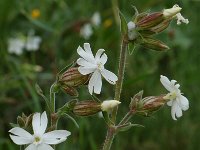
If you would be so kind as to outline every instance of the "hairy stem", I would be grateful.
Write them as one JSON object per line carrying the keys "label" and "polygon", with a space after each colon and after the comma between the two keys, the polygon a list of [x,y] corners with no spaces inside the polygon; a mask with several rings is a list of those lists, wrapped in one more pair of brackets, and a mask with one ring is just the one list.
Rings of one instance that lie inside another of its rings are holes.
{"label": "hairy stem", "polygon": [[[124,76],[126,60],[127,51],[128,43],[126,36],[123,36],[122,41],[122,43],[120,53],[120,57],[118,71],[118,80],[116,84],[115,91],[115,98],[113,99],[120,101],[120,97],[122,89],[122,87]],[[115,134],[115,132],[117,131],[113,130],[113,126],[109,126],[108,129],[106,138],[103,146],[103,150],[110,150]],[[116,120],[117,111],[118,109],[117,107],[113,110],[112,114],[112,118],[111,119],[114,124]]]}
{"label": "hairy stem", "polygon": [[120,122],[118,125],[118,126],[126,124],[131,118],[134,114],[134,112],[130,111],[129,111]]}

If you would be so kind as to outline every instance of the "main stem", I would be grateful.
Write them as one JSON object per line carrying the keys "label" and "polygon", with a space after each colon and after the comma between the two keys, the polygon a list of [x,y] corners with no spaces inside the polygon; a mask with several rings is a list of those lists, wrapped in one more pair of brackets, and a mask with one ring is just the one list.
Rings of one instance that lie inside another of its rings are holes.
{"label": "main stem", "polygon": [[[115,98],[113,99],[120,101],[120,97],[122,89],[122,87],[124,76],[126,61],[127,50],[128,44],[127,38],[128,37],[124,36],[123,35],[122,42],[120,53],[120,57],[118,71],[118,80],[116,84],[115,91]],[[106,138],[104,142],[103,149],[104,150],[110,150],[115,134],[115,131],[113,126],[109,126],[108,129]],[[113,110],[112,114],[112,118],[111,119],[114,124],[116,120],[117,111],[118,109],[117,107]]]}

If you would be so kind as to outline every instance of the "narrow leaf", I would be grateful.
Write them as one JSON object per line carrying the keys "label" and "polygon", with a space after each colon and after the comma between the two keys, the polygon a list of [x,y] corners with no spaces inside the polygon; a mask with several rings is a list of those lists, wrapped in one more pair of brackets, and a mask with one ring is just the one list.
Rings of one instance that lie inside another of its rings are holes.
{"label": "narrow leaf", "polygon": [[120,30],[122,34],[122,35],[126,35],[128,33],[128,29],[126,20],[123,14],[121,14],[123,13],[119,11],[120,23]]}

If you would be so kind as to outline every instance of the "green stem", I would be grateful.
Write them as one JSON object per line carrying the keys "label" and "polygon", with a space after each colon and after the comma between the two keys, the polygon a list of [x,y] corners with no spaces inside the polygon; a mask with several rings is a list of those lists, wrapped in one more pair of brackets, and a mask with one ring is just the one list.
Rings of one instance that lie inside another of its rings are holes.
{"label": "green stem", "polygon": [[118,126],[126,124],[131,118],[133,116],[134,112],[130,111],[129,111],[120,122],[118,125]]}
{"label": "green stem", "polygon": [[114,137],[115,133],[115,130],[113,130],[114,128],[113,127],[109,127],[107,133],[105,141],[104,140],[103,150],[110,150]]}
{"label": "green stem", "polygon": [[51,109],[51,113],[55,113],[55,87],[56,83],[54,83],[51,85],[50,92],[50,103]]}
{"label": "green stem", "polygon": [[[120,101],[120,97],[122,89],[122,87],[124,76],[126,60],[127,50],[128,44],[127,37],[125,36],[123,36],[121,48],[120,53],[120,57],[118,73],[118,80],[116,84],[115,91],[115,98],[113,99]],[[113,126],[109,126],[108,129],[106,138],[103,146],[103,150],[110,150],[115,134],[115,132],[117,131],[113,130]],[[112,116],[111,120],[114,124],[116,120],[116,118],[118,108],[116,107],[112,112]]]}
{"label": "green stem", "polygon": [[[115,97],[114,99],[118,101],[120,101],[120,99],[122,88],[123,81],[124,77],[125,69],[126,61],[127,51],[128,43],[126,39],[126,36],[124,36],[122,40],[122,44],[120,54],[119,68],[118,73],[118,80],[115,87]],[[118,108],[117,107],[113,110],[112,115],[112,119],[110,119],[114,122],[116,121],[116,117]]]}

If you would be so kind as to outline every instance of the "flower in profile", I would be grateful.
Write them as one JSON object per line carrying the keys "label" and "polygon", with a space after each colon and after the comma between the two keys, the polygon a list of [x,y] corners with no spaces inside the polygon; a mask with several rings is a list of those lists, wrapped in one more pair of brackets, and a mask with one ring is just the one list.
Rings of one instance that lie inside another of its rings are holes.
{"label": "flower in profile", "polygon": [[25,47],[27,51],[34,51],[38,50],[41,42],[41,37],[37,36],[34,35],[34,31],[32,29],[28,34]]}
{"label": "flower in profile", "polygon": [[13,53],[17,55],[21,55],[23,53],[23,49],[25,45],[25,40],[22,38],[10,38],[8,41],[8,51],[9,53]]}
{"label": "flower in profile", "polygon": [[93,32],[92,27],[90,23],[88,23],[84,25],[80,30],[80,34],[83,38],[87,40],[92,36]]}
{"label": "flower in profile", "polygon": [[176,17],[177,19],[177,25],[180,25],[182,23],[188,24],[189,22],[189,20],[184,18],[181,14],[180,12],[182,8],[180,7],[176,4],[171,8],[169,9],[164,9],[163,12],[163,16],[166,18],[171,18]]}
{"label": "flower in profile", "polygon": [[81,66],[78,69],[79,72],[84,75],[91,74],[92,74],[91,78],[90,78],[88,86],[89,92],[92,95],[93,92],[97,94],[100,94],[102,86],[102,79],[101,74],[109,83],[114,85],[118,79],[118,77],[113,73],[104,68],[104,66],[107,61],[107,55],[103,52],[106,50],[102,49],[99,49],[96,54],[94,58],[94,56],[91,50],[90,45],[89,43],[84,43],[84,49],[83,49],[79,46],[77,50],[77,53],[83,58],[80,58],[77,60],[77,64]]}
{"label": "flower in profile", "polygon": [[28,145],[25,150],[45,150],[43,149],[50,150],[55,150],[49,145],[53,145],[58,144],[65,141],[70,134],[71,134],[69,131],[65,130],[56,130],[45,133],[45,131],[47,127],[48,120],[47,117],[46,112],[43,112],[41,116],[40,113],[36,113],[33,115],[32,124],[34,134],[32,135],[28,132],[22,128],[18,127],[12,128],[13,129],[9,130],[10,134],[11,132],[10,137],[15,144],[20,145]]}
{"label": "flower in profile", "polygon": [[184,96],[182,94],[179,88],[180,86],[180,85],[175,83],[178,81],[174,80],[169,81],[169,79],[165,76],[161,75],[160,78],[160,80],[162,84],[169,92],[164,98],[165,99],[170,100],[167,103],[167,105],[172,107],[171,110],[171,114],[173,119],[176,120],[177,120],[176,117],[178,118],[182,116],[182,110],[184,111],[188,110],[189,106],[189,102],[187,98]]}
{"label": "flower in profile", "polygon": [[103,111],[107,111],[108,112],[112,110],[114,108],[118,106],[121,102],[120,102],[116,100],[106,100],[102,102],[101,106],[101,110]]}

